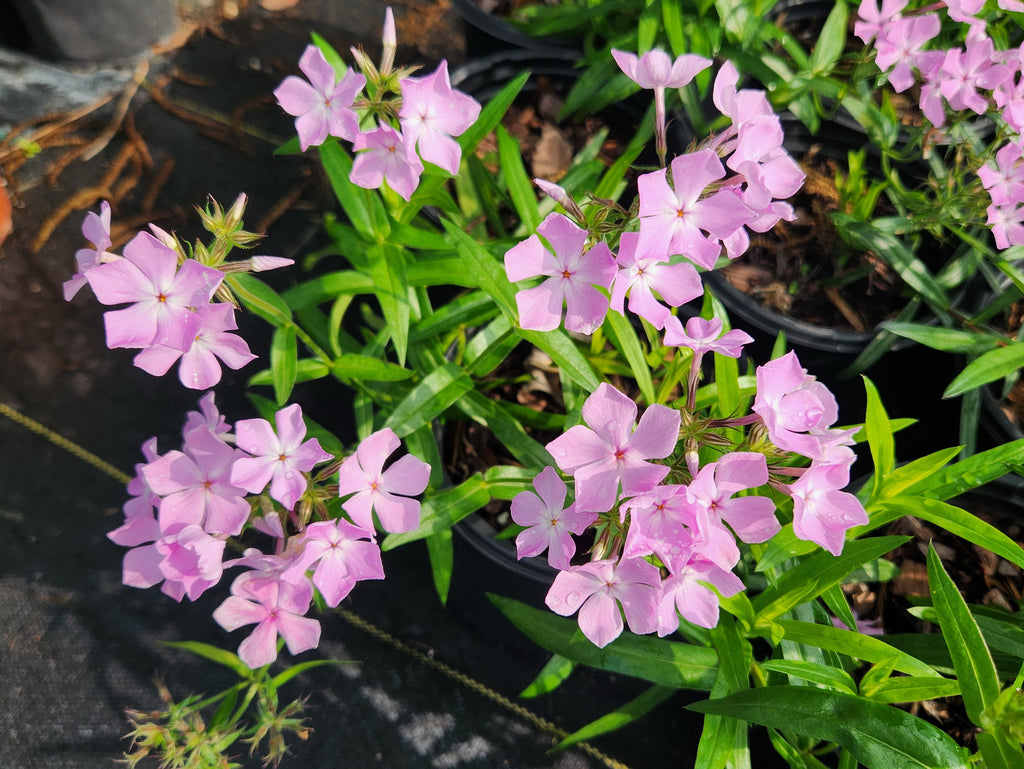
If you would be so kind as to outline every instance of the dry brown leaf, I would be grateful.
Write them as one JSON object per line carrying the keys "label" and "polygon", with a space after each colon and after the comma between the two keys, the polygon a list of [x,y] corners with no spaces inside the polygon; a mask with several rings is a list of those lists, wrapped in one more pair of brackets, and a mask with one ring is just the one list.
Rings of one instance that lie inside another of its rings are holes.
{"label": "dry brown leaf", "polygon": [[4,186],[0,183],[0,245],[10,235],[13,230],[12,213],[12,207],[9,196]]}
{"label": "dry brown leaf", "polygon": [[532,160],[532,172],[534,177],[556,182],[566,173],[573,156],[572,144],[568,141],[559,129],[552,125],[546,123],[542,129],[541,137],[537,143]]}
{"label": "dry brown leaf", "polygon": [[262,9],[272,12],[280,11],[288,9],[294,6],[298,3],[298,0],[259,0],[259,4]]}

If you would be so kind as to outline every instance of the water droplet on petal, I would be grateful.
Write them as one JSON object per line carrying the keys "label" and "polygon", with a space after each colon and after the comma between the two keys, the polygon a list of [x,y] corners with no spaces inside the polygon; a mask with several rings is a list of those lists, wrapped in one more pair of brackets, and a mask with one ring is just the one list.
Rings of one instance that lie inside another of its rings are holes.
{"label": "water droplet on petal", "polygon": [[293,479],[295,477],[295,473],[291,471],[287,471],[285,475],[285,478],[289,480]]}
{"label": "water droplet on petal", "polygon": [[579,593],[575,592],[570,592],[567,596],[567,601],[570,603],[576,603],[579,599]]}

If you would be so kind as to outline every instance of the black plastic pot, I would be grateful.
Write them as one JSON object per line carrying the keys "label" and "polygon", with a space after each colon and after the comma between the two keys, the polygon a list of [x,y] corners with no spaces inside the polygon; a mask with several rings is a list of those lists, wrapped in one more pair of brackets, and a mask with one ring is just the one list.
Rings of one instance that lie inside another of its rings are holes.
{"label": "black plastic pot", "polygon": [[471,58],[487,56],[499,50],[522,49],[538,52],[581,51],[581,40],[564,37],[534,37],[496,15],[482,10],[475,0],[452,0],[452,4],[464,21],[467,56]]}

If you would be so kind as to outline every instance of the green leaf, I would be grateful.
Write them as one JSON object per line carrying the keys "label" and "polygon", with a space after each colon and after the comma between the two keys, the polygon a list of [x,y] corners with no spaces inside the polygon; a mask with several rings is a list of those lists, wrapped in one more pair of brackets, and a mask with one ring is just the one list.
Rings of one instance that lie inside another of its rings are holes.
{"label": "green leaf", "polygon": [[387,215],[376,191],[364,189],[352,183],[349,179],[352,167],[352,160],[336,141],[331,140],[321,145],[319,151],[322,166],[327,174],[333,190],[349,221],[362,236],[371,242],[382,243],[391,233]]}
{"label": "green leaf", "polygon": [[849,752],[869,769],[969,769],[965,753],[950,737],[936,727],[901,710],[845,693],[807,687],[771,686],[736,692],[724,698],[704,701],[688,706],[690,710],[739,718],[749,722],[836,743]]}
{"label": "green leaf", "polygon": [[225,276],[225,281],[238,299],[249,309],[275,326],[281,326],[291,322],[292,314],[288,304],[272,289],[261,281],[247,274],[233,274]]}
{"label": "green leaf", "polygon": [[979,628],[958,589],[943,567],[933,546],[929,544],[927,563],[929,585],[944,639],[948,648],[961,689],[962,696],[967,715],[975,725],[982,726],[981,714],[999,697],[1000,687],[994,662]]}
{"label": "green leaf", "polygon": [[[295,382],[310,381],[326,377],[330,372],[329,367],[320,360],[309,358],[297,360]],[[247,382],[247,387],[273,384],[273,372],[268,368],[253,375]]]}
{"label": "green leaf", "polygon": [[952,398],[988,383],[1002,378],[1017,371],[1024,363],[1024,342],[1014,342],[985,353],[973,360],[960,372],[943,393],[943,398]]}
{"label": "green leaf", "polygon": [[877,685],[867,696],[873,701],[885,704],[897,704],[917,702],[937,698],[958,696],[960,692],[960,684],[954,679],[945,678],[938,676],[905,676],[889,678]]}
{"label": "green leaf", "polygon": [[304,282],[284,292],[281,297],[288,306],[297,311],[332,301],[340,295],[348,294],[352,295],[373,293],[374,285],[372,277],[365,273],[354,270],[343,270],[329,273]]}
{"label": "green leaf", "polygon": [[575,620],[557,616],[551,612],[532,608],[514,600],[488,594],[490,599],[514,625],[543,648],[579,663],[611,672],[627,675],[670,687],[703,691],[710,691],[717,674],[717,654],[711,649],[645,636],[636,636],[627,632],[601,650],[584,637]]}
{"label": "green leaf", "polygon": [[440,415],[474,387],[474,383],[458,365],[449,363],[430,373],[399,403],[383,425],[389,427],[400,437],[407,435]]}
{"label": "green leaf", "polygon": [[940,450],[898,467],[891,471],[884,480],[880,494],[885,497],[892,497],[900,494],[911,488],[916,484],[931,477],[949,462],[954,459],[959,452],[959,447],[953,447]]}
{"label": "green leaf", "polygon": [[885,232],[867,223],[855,221],[850,215],[835,213],[833,217],[843,238],[858,248],[875,253],[894,269],[908,285],[916,291],[934,308],[949,309],[949,301],[942,287],[919,259],[895,235]]}
{"label": "green leaf", "polygon": [[455,242],[458,253],[468,264],[471,272],[477,279],[479,287],[488,293],[513,325],[517,324],[518,320],[515,298],[515,288],[508,280],[503,268],[494,257],[472,238],[446,219],[441,219],[445,229]]}
{"label": "green leaf", "polygon": [[656,402],[650,368],[636,333],[630,321],[617,312],[611,311],[606,317],[606,327],[609,339],[625,358],[628,364],[642,396],[647,404],[652,404]]}
{"label": "green leaf", "polygon": [[915,484],[907,490],[907,494],[915,494],[942,500],[953,497],[1003,476],[1009,471],[1010,467],[1024,464],[1024,438],[973,455],[955,464],[939,470],[929,477]]}
{"label": "green leaf", "polygon": [[446,604],[451,582],[454,560],[454,552],[451,529],[444,529],[426,537],[426,541],[435,589],[442,604]]}
{"label": "green leaf", "polygon": [[846,44],[848,10],[846,2],[836,2],[828,16],[815,43],[809,62],[810,70],[817,75],[829,74],[843,52]]}
{"label": "green leaf", "polygon": [[502,174],[516,211],[527,232],[534,232],[540,223],[541,217],[532,183],[526,172],[518,143],[500,123],[497,128],[498,157]]}
{"label": "green leaf", "polygon": [[858,632],[820,624],[783,619],[777,621],[787,640],[832,651],[874,664],[883,663],[894,659],[894,669],[909,675],[922,676],[938,676],[937,671],[931,666],[875,637],[864,635]]}
{"label": "green leaf", "polygon": [[383,541],[381,546],[382,550],[387,551],[404,544],[421,539],[446,530],[463,518],[477,511],[491,500],[481,477],[477,474],[455,487],[426,497],[421,504],[421,517],[419,527],[413,531],[389,534]]}
{"label": "green leaf", "polygon": [[818,596],[829,587],[840,584],[851,571],[894,549],[910,539],[905,536],[890,536],[848,541],[840,556],[832,556],[829,552],[821,551],[807,558],[795,567],[785,572],[778,581],[751,601],[757,613],[756,624],[765,626],[791,609]]}
{"label": "green leaf", "polygon": [[390,244],[384,243],[372,246],[368,252],[370,259],[370,273],[375,286],[375,294],[381,306],[388,330],[394,345],[399,364],[404,365],[408,342],[410,318],[410,309],[407,287],[404,256],[401,249]]}
{"label": "green leaf", "polygon": [[678,691],[673,687],[654,685],[625,705],[601,717],[566,737],[556,746],[556,750],[562,750],[582,742],[621,728],[643,716],[665,701]]}
{"label": "green leaf", "polygon": [[761,669],[783,674],[823,686],[834,690],[853,694],[857,694],[857,684],[846,671],[826,665],[800,660],[771,660],[760,664]]}
{"label": "green leaf", "polygon": [[501,405],[474,390],[465,393],[456,406],[470,418],[491,430],[518,461],[531,468],[536,472],[546,466],[554,464],[554,460],[546,449],[526,432],[521,423],[509,414]]}
{"label": "green leaf", "polygon": [[887,414],[881,402],[877,389],[868,378],[863,378],[867,396],[865,428],[874,466],[874,480],[873,497],[879,495],[885,477],[892,471],[895,465],[895,445]]}
{"label": "green leaf", "polygon": [[[991,525],[958,507],[939,500],[916,496],[902,496],[877,502],[871,506],[885,512],[885,522],[907,515],[915,516],[940,527],[980,547],[990,550],[1024,569],[1024,549],[1008,536]],[[872,514],[872,524],[876,526],[875,517]]]}
{"label": "green leaf", "polygon": [[576,667],[576,663],[558,654],[553,654],[531,684],[518,695],[522,698],[531,698],[554,691],[564,682]]}
{"label": "green leaf", "polygon": [[180,642],[160,641],[163,645],[188,651],[232,670],[241,678],[247,680],[252,679],[252,671],[236,654],[212,645],[199,642],[188,641]]}
{"label": "green leaf", "polygon": [[882,325],[886,330],[934,349],[947,352],[968,353],[981,353],[996,347],[997,339],[994,335],[908,322],[886,322]]}
{"label": "green leaf", "polygon": [[331,371],[337,378],[370,381],[402,381],[414,376],[415,372],[392,363],[371,356],[351,353],[339,356],[329,363]]}
{"label": "green leaf", "polygon": [[279,687],[286,683],[295,677],[308,670],[327,665],[359,664],[354,660],[343,660],[321,659],[308,661],[292,665],[271,679],[272,686]]}
{"label": "green leaf", "polygon": [[565,332],[558,329],[544,332],[519,329],[518,332],[521,337],[546,353],[559,368],[561,372],[575,384],[590,394],[601,384],[593,368],[570,337]]}
{"label": "green leaf", "polygon": [[297,355],[296,328],[292,323],[276,329],[272,339],[270,350],[270,365],[276,402],[278,406],[282,406],[287,402],[296,381],[297,369]]}
{"label": "green leaf", "polygon": [[476,122],[457,139],[464,156],[472,152],[483,138],[496,129],[499,124],[525,84],[530,76],[530,72],[523,72],[508,84],[484,106]]}
{"label": "green leaf", "polygon": [[[699,743],[694,769],[723,769],[736,766],[750,767],[746,725],[740,720],[717,715],[706,715]],[[730,617],[722,617],[717,626],[711,629],[709,635],[719,658],[719,672],[710,695],[714,699],[748,688],[752,658],[752,650],[749,642],[739,634],[734,620]]]}

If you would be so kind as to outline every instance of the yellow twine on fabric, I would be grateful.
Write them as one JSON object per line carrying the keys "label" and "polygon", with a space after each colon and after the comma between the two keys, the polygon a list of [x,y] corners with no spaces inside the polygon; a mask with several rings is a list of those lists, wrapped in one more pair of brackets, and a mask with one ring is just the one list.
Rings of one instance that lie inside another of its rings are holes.
{"label": "yellow twine on fabric", "polygon": [[[340,607],[334,610],[343,620],[381,642],[448,677],[528,722],[539,731],[548,733],[560,741],[570,734],[566,731],[473,678],[413,647],[351,611]],[[0,414],[41,436],[107,475],[124,484],[130,482],[132,477],[77,444],[6,404],[0,402]],[[588,743],[580,741],[574,747],[602,762],[610,769],[630,769],[627,765],[605,754]]]}
{"label": "yellow twine on fabric", "polygon": [[50,429],[33,419],[24,415],[9,405],[0,402],[0,413],[12,421],[44,437],[55,445],[67,451],[78,458],[126,486],[133,478],[81,446]]}

